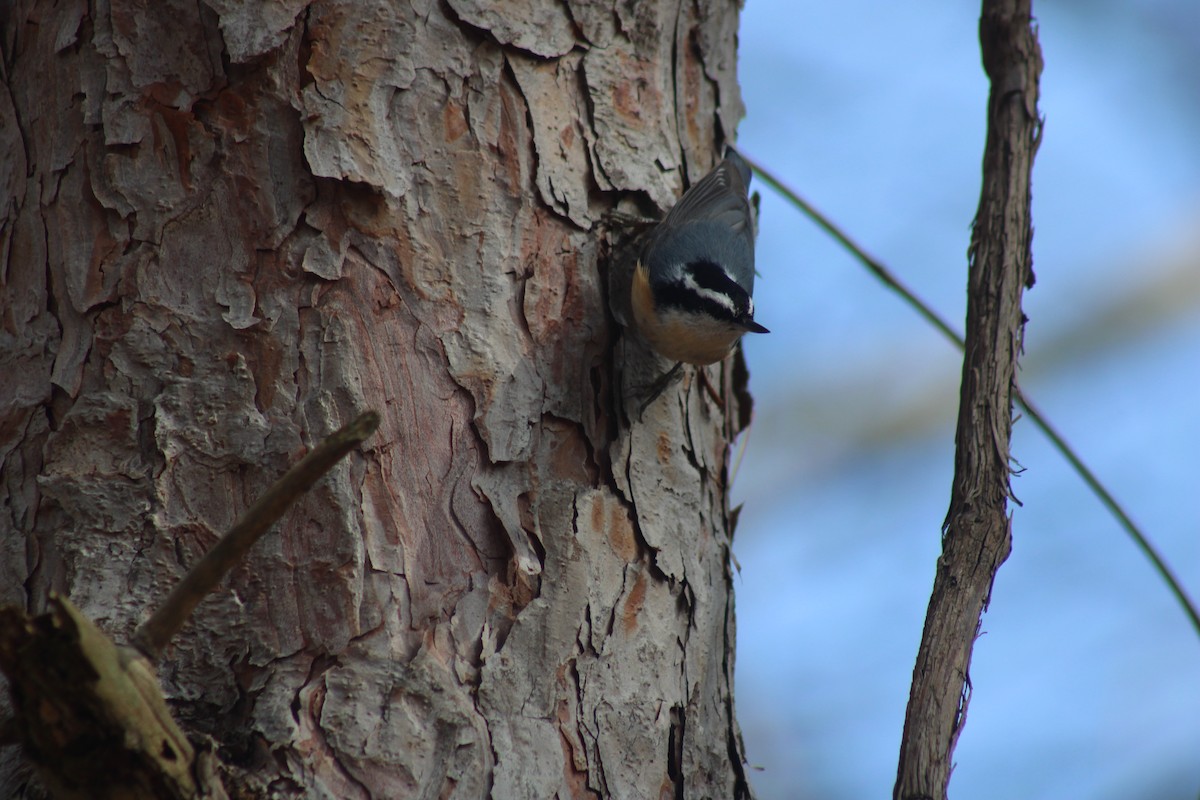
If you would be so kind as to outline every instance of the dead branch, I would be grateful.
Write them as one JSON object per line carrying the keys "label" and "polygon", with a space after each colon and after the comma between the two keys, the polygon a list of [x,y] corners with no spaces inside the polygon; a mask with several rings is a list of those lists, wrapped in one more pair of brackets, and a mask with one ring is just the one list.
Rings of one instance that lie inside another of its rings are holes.
{"label": "dead branch", "polygon": [[186,622],[195,608],[216,586],[228,572],[242,560],[247,552],[299,497],[305,493],[338,461],[368,437],[379,425],[379,415],[374,412],[365,412],[345,426],[327,437],[269,488],[236,523],[189,571],[155,613],[138,628],[131,643],[153,662],[157,662],[164,647]]}
{"label": "dead branch", "polygon": [[969,665],[982,614],[987,608],[995,575],[1011,549],[1011,522],[1006,505],[1010,494],[1010,441],[1015,370],[1023,339],[1022,290],[1032,284],[1030,178],[1042,127],[1037,108],[1042,59],[1031,17],[1031,0],[984,0],[980,24],[982,59],[991,83],[981,196],[969,253],[968,309],[952,497],[943,530],[943,544],[916,664],[904,728],[894,798],[901,800],[945,799],[954,747],[964,724],[971,691]]}
{"label": "dead branch", "polygon": [[0,608],[0,669],[8,679],[16,717],[0,724],[39,769],[45,787],[59,800],[138,799],[220,800],[226,796],[219,779],[196,768],[196,750],[171,717],[154,672],[154,662],[194,609],[281,515],[339,460],[378,428],[379,415],[368,411],[324,440],[276,482],[190,571],[151,618],[134,635],[135,648],[117,645],[64,597],[51,595],[47,613],[33,617],[17,607]]}

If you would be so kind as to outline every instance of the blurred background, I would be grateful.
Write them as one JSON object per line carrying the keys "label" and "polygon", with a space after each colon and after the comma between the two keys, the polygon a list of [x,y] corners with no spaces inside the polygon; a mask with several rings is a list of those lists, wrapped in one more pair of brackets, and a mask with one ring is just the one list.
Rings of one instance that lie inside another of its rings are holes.
{"label": "blurred background", "polygon": [[[814,226],[759,183],[763,196],[755,316],[774,332],[746,339],[757,415],[734,487],[734,501],[746,503],[735,543],[738,620],[737,707],[759,800],[890,797],[907,697],[949,496],[961,355]],[[1149,534],[1195,598],[1200,599],[1200,16],[1195,0],[1063,0],[1034,3],[1045,63],[1040,109],[1047,123],[1033,174],[1035,287],[1024,296],[1027,325],[1021,385]],[[1026,470],[1014,479],[1014,553],[1000,571],[970,669],[974,690],[949,790],[955,798],[1193,799],[1200,793],[1200,639],[1142,554],[1028,421],[1015,425],[1013,455]],[[978,55],[978,3],[748,0],[742,15],[739,70],[748,113],[739,131],[740,146],[830,216],[961,330],[965,313],[966,250],[979,191],[987,86]]]}

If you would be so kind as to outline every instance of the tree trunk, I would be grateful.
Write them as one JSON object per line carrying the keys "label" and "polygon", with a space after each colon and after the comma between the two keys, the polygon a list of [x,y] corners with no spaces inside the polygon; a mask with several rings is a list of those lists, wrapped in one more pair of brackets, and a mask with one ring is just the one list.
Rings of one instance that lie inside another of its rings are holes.
{"label": "tree trunk", "polygon": [[[0,95],[0,528],[0,602],[41,611],[51,590],[65,594],[115,638],[126,639],[175,581],[269,484],[314,442],[367,407],[382,413],[380,432],[292,510],[166,652],[159,677],[187,731],[216,740],[228,788],[306,797],[748,797],[733,703],[733,609],[726,482],[728,444],[749,414],[735,361],[691,372],[638,422],[627,388],[661,367],[611,322],[600,216],[623,198],[657,214],[708,168],[742,112],[735,76],[736,3],[651,2],[240,3],[24,2],[6,5],[0,24],[5,89]],[[0,760],[0,796],[27,792],[22,770]]]}

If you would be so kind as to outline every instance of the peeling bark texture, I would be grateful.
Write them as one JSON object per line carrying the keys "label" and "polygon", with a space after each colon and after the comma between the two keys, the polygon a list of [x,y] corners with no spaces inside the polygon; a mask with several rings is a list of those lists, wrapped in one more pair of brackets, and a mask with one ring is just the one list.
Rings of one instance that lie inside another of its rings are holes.
{"label": "peeling bark texture", "polygon": [[[40,613],[55,590],[123,641],[205,550],[308,447],[367,407],[381,412],[380,431],[291,510],[165,652],[159,677],[185,731],[217,741],[230,796],[358,798],[749,797],[732,695],[734,623],[726,479],[729,440],[742,428],[747,401],[733,360],[688,374],[635,423],[612,389],[660,366],[624,338],[608,312],[600,217],[622,200],[659,213],[710,166],[743,112],[735,77],[737,2],[535,0],[415,2],[15,1],[0,13],[0,602]],[[30,792],[18,760],[1,758],[0,797]]]}
{"label": "peeling bark texture", "polygon": [[1022,291],[1033,286],[1032,254],[1031,173],[1042,127],[1037,107],[1042,59],[1031,17],[1030,0],[984,0],[980,28],[983,64],[991,82],[981,199],[974,226],[969,256],[967,325],[952,495],[943,533],[943,552],[939,558],[907,710],[894,795],[899,800],[945,799],[955,744],[965,722],[971,690],[969,663],[983,614],[989,603],[994,577],[1011,550],[1010,483],[1010,441],[1015,372],[1023,337]]}

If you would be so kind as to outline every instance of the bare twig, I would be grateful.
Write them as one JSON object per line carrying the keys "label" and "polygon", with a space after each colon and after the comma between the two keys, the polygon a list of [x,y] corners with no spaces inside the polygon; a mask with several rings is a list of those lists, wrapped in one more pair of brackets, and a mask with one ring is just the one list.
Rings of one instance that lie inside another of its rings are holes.
{"label": "bare twig", "polygon": [[[1200,637],[1200,611],[1148,536],[1132,518],[1128,512],[1039,409],[1018,386],[1015,398],[1027,418],[1045,435],[1055,449],[1061,454],[1147,558],[1181,606],[1196,632]],[[964,338],[936,311],[918,296],[881,262],[869,254],[852,237],[780,179],[742,152],[745,159],[764,182],[773,188],[837,241],[869,271],[901,297],[960,350],[964,348]]]}
{"label": "bare twig", "polygon": [[287,509],[336,463],[373,433],[380,421],[378,413],[369,410],[327,437],[269,488],[245,513],[237,522],[190,570],[155,613],[137,629],[132,642],[150,661],[156,663],[167,643],[183,626],[195,608],[245,555],[250,548],[283,514]]}
{"label": "bare twig", "polygon": [[1067,460],[1075,471],[1126,531],[1135,544],[1150,561],[1154,569],[1158,573],[1181,606],[1196,632],[1200,637],[1200,612],[1173,571],[1154,545],[1093,472],[1072,449],[1053,425],[1044,417],[1039,409],[1017,388],[1017,399],[1024,412],[1047,437],[1052,444]]}
{"label": "bare twig", "polygon": [[880,261],[869,254],[847,233],[809,202],[750,157],[739,151],[742,156],[763,181],[773,188],[799,209],[817,225],[836,240],[882,282],[898,293],[931,324],[961,349],[963,345],[962,336],[930,306],[922,300]]}

